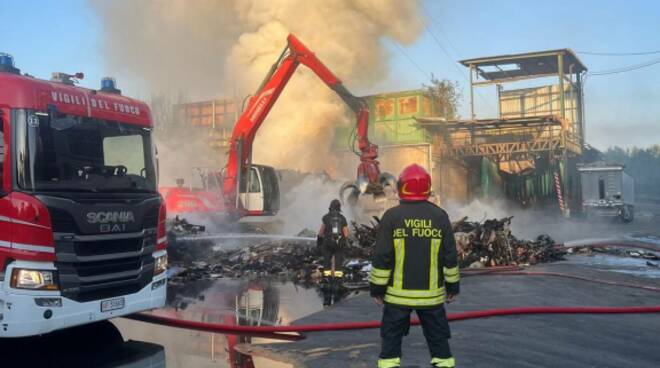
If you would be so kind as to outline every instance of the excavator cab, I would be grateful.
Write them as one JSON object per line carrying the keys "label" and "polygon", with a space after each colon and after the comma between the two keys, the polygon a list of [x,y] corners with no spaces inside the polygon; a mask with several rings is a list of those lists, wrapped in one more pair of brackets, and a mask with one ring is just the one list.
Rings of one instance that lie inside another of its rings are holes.
{"label": "excavator cab", "polygon": [[249,165],[246,175],[241,177],[239,198],[241,206],[252,216],[273,216],[279,211],[280,201],[280,197],[278,177],[273,167],[261,165]]}

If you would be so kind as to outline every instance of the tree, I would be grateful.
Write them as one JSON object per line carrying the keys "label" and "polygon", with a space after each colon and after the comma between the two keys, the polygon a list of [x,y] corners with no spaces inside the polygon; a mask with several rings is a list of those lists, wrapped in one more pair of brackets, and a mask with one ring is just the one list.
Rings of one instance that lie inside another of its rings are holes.
{"label": "tree", "polygon": [[619,147],[610,147],[604,153],[605,162],[622,164],[626,166],[625,171],[635,179],[635,187],[637,192],[643,196],[656,197],[660,197],[660,186],[656,183],[660,183],[660,146],[656,145],[646,148],[633,147],[628,149],[624,149]]}
{"label": "tree", "polygon": [[431,100],[432,112],[431,110],[432,115],[443,117],[448,120],[454,120],[459,117],[457,112],[459,101],[463,96],[459,90],[459,84],[457,81],[453,81],[446,79],[438,79],[433,74],[429,85],[424,84],[423,87],[424,92],[428,95]]}

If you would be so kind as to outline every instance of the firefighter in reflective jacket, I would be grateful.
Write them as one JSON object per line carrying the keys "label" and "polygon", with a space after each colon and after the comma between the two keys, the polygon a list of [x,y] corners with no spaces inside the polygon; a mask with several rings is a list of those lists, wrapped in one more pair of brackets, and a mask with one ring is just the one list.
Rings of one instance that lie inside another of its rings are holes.
{"label": "firefighter in reflective jacket", "polygon": [[421,322],[423,331],[431,354],[431,366],[436,367],[456,367],[448,342],[450,331],[444,307],[445,302],[452,302],[459,292],[459,274],[454,236],[447,212],[428,201],[431,189],[430,175],[419,165],[414,164],[405,168],[400,175],[398,184],[400,205],[386,211],[381,220],[370,277],[371,294],[377,304],[384,305],[381,330],[382,348],[378,363],[378,368],[392,368],[400,366],[402,337],[408,333],[411,312],[415,310]]}
{"label": "firefighter in reflective jacket", "polygon": [[343,278],[343,253],[349,233],[347,221],[345,217],[341,214],[341,203],[337,198],[330,202],[329,211],[322,219],[322,224],[317,237],[317,245],[321,247],[324,261],[324,277]]}

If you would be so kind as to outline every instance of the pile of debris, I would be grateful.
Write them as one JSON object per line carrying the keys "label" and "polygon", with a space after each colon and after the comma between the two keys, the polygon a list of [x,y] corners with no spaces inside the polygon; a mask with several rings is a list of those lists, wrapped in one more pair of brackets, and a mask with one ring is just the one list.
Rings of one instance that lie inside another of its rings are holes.
{"label": "pile of debris", "polygon": [[[460,267],[484,267],[508,265],[524,265],[556,261],[563,259],[565,252],[557,248],[556,244],[552,238],[547,235],[539,235],[535,241],[518,239],[511,234],[510,226],[513,217],[498,219],[490,219],[483,222],[470,222],[466,217],[452,224],[456,242]],[[352,224],[355,240],[367,255],[371,256],[380,221],[375,216],[373,221],[369,224]]]}
{"label": "pile of debris", "polygon": [[476,268],[509,265],[527,265],[562,260],[566,252],[558,247],[554,240],[548,235],[539,235],[534,241],[519,239],[512,235],[510,228],[513,217],[498,219],[490,219],[483,222],[469,222],[466,217],[452,224],[456,241],[460,267]]}
{"label": "pile of debris", "polygon": [[[180,267],[181,271],[172,276],[172,281],[193,281],[201,279],[234,278],[241,278],[248,277],[253,278],[277,276],[296,281],[305,281],[313,278],[318,271],[320,254],[317,254],[315,247],[311,247],[307,244],[301,244],[282,241],[272,241],[231,251],[213,250],[213,245],[203,241],[201,242],[175,242],[170,251],[171,264]],[[193,260],[187,256],[191,255],[199,260]]]}
{"label": "pile of debris", "polygon": [[[178,220],[177,225],[171,228],[169,255],[174,271],[172,277],[174,283],[205,279],[228,278],[244,278],[275,277],[305,284],[316,283],[322,279],[322,255],[314,241],[316,233],[305,229],[298,235],[299,240],[261,238],[258,243],[236,249],[228,250],[222,248],[212,239],[190,236],[201,231],[194,225]],[[470,222],[465,218],[453,224],[457,246],[460,267],[478,267],[531,264],[560,260],[565,253],[557,248],[554,241],[548,235],[541,235],[535,241],[521,240],[511,234],[510,228],[512,218],[486,220],[482,222]],[[344,254],[349,261],[345,268],[345,281],[365,286],[380,222],[375,216],[369,224],[352,223],[351,237]]]}
{"label": "pile of debris", "polygon": [[[173,283],[207,279],[230,278],[254,278],[273,277],[303,284],[316,283],[322,278],[322,254],[314,241],[304,240],[298,241],[269,239],[246,247],[229,250],[218,249],[215,241],[202,239],[198,240],[192,240],[187,236],[184,241],[177,241],[176,235],[170,233],[169,257],[171,266],[176,271],[170,276]],[[363,249],[349,245],[345,252],[352,260],[346,265],[345,280],[352,282],[359,282],[367,278],[369,269],[365,268],[368,257]]]}
{"label": "pile of debris", "polygon": [[380,221],[379,217],[373,216],[373,219],[367,224],[358,224],[355,222],[351,222],[352,229],[351,234],[353,241],[357,248],[361,250],[367,259],[371,259],[373,255],[376,238],[379,229]]}
{"label": "pile of debris", "polygon": [[193,224],[189,223],[187,219],[181,218],[177,215],[173,220],[168,220],[167,224],[167,228],[172,232],[176,234],[183,235],[194,235],[202,233],[206,230],[205,226]]}

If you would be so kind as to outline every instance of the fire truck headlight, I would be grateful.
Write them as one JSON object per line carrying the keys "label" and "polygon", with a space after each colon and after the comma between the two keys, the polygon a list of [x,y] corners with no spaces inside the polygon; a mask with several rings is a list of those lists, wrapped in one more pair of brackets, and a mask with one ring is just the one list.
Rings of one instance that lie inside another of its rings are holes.
{"label": "fire truck headlight", "polygon": [[11,287],[13,288],[39,290],[59,290],[56,280],[54,271],[46,270],[41,270],[23,269],[17,268],[19,269],[13,269],[11,281]]}
{"label": "fire truck headlight", "polygon": [[167,254],[163,255],[155,258],[154,275],[158,275],[166,271],[167,270],[168,260]]}

